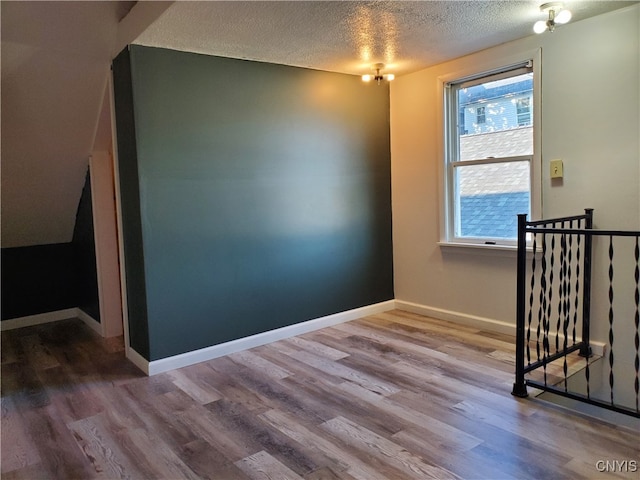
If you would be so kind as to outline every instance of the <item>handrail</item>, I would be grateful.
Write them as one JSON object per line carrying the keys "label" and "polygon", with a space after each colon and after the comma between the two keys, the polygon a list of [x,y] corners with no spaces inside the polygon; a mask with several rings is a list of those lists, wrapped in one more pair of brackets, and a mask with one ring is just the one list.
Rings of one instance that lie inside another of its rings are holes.
{"label": "handrail", "polygon": [[[526,227],[526,232],[544,234],[556,234],[579,235],[584,235],[586,230],[580,229],[545,228],[534,228]],[[640,232],[615,230],[607,230],[589,229],[589,236],[608,236],[631,237],[635,237],[640,235]]]}
{"label": "handrail", "polygon": [[578,215],[572,216],[561,217],[550,219],[545,219],[534,221],[527,221],[527,226],[545,225],[552,223],[558,223],[578,220],[585,219],[592,215],[593,209],[589,208],[585,210],[585,214]]}

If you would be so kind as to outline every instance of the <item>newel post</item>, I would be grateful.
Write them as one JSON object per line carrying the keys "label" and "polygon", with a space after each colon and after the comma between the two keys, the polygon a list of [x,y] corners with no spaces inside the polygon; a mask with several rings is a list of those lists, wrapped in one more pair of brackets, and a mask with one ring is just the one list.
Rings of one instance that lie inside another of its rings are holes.
{"label": "newel post", "polygon": [[584,271],[584,284],[582,305],[583,309],[582,320],[582,345],[578,355],[585,357],[589,357],[593,354],[590,345],[590,317],[591,285],[592,251],[592,241],[593,237],[589,231],[593,228],[593,209],[589,208],[585,210],[585,236]]}
{"label": "newel post", "polygon": [[512,395],[519,397],[528,397],[524,376],[525,328],[525,303],[526,287],[525,283],[526,265],[526,234],[527,214],[518,214],[518,221],[517,250],[517,297],[516,320],[516,337],[515,382],[513,386]]}

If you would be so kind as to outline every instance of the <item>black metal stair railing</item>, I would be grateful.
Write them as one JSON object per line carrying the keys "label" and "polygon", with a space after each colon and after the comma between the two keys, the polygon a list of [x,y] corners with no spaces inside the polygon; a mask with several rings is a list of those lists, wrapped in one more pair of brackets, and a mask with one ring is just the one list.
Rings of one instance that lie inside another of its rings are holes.
{"label": "black metal stair railing", "polygon": [[[593,230],[593,209],[586,209],[583,215],[528,222],[526,215],[518,215],[516,370],[512,394],[521,397],[528,396],[528,386],[630,415],[639,417],[640,321],[640,231]],[[597,328],[599,342],[592,342],[593,326]],[[597,324],[592,324],[594,311],[597,315]],[[598,262],[594,271],[594,257]]]}

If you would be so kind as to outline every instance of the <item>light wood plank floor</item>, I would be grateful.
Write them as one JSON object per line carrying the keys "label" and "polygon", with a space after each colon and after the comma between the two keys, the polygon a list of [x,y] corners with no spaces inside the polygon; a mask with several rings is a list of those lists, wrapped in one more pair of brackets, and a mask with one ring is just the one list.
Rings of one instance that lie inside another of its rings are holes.
{"label": "light wood plank floor", "polygon": [[1,470],[3,479],[72,478],[351,479],[423,479],[467,478],[487,479],[638,478],[638,472],[598,472],[596,461],[636,461],[640,470],[639,432],[586,417],[536,399],[518,399],[511,396],[513,340],[507,336],[480,331],[395,310],[148,378],[124,359],[122,339],[103,341],[76,319],[2,333],[2,421]]}

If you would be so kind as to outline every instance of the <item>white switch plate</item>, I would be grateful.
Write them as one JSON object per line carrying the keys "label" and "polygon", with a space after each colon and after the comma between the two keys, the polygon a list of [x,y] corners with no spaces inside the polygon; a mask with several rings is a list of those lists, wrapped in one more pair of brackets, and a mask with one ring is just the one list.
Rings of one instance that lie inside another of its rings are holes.
{"label": "white switch plate", "polygon": [[563,178],[563,161],[560,159],[550,160],[550,176],[552,179],[557,178]]}

